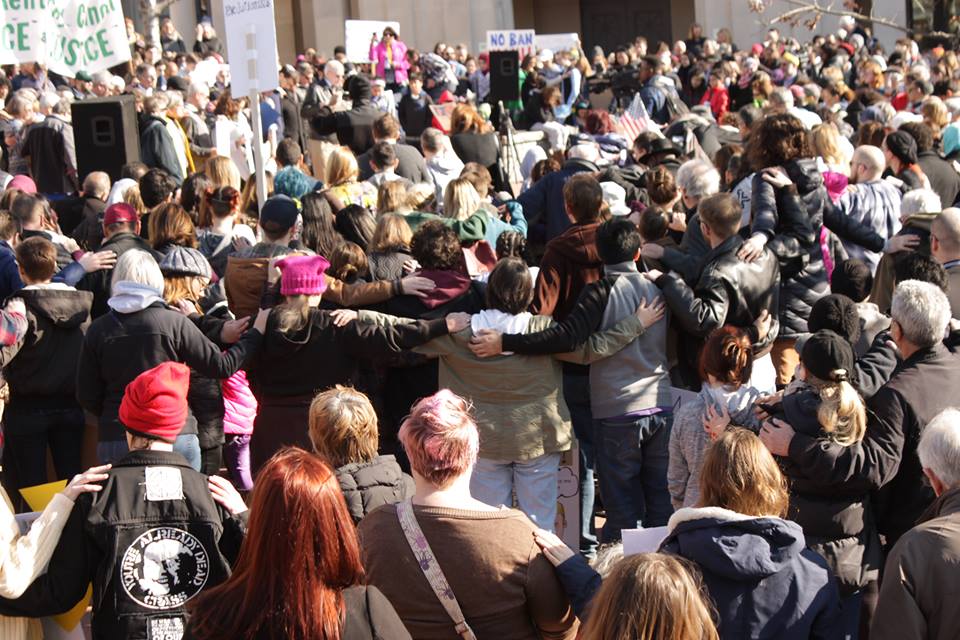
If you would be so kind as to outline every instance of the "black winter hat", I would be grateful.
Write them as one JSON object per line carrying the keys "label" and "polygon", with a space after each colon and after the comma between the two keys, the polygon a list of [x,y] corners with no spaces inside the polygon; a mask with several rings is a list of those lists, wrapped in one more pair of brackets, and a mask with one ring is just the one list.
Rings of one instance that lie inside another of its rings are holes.
{"label": "black winter hat", "polygon": [[884,143],[889,151],[901,162],[909,165],[916,164],[918,159],[918,154],[917,145],[915,139],[906,132],[898,130],[891,133],[887,136]]}
{"label": "black winter hat", "polygon": [[832,292],[845,295],[855,302],[860,302],[867,299],[872,289],[873,283],[873,276],[869,267],[865,262],[859,259],[848,259],[837,264],[832,274],[831,283]]}
{"label": "black winter hat", "polygon": [[260,226],[267,231],[276,232],[287,231],[295,225],[299,214],[299,207],[296,201],[285,195],[275,195],[264,202],[259,218]]}
{"label": "black winter hat", "polygon": [[851,299],[844,295],[833,293],[820,298],[812,307],[808,319],[808,330],[813,333],[822,330],[830,330],[845,338],[851,345],[856,343],[859,339],[861,330],[859,314],[856,305]]}
{"label": "black winter hat", "polygon": [[853,381],[855,374],[855,357],[853,348],[847,340],[831,330],[820,330],[805,341],[801,355],[801,360],[806,370],[820,380],[830,382]]}

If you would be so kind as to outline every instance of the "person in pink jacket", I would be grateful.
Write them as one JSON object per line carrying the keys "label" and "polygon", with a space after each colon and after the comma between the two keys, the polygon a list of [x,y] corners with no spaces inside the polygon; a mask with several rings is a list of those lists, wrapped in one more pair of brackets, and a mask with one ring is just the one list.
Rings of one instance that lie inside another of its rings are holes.
{"label": "person in pink jacket", "polygon": [[393,27],[386,26],[383,31],[382,37],[379,41],[375,32],[372,37],[369,54],[369,58],[374,64],[374,73],[377,78],[385,79],[387,89],[398,91],[402,86],[407,84],[407,74],[410,66],[406,56],[407,46],[399,38]]}
{"label": "person in pink jacket", "polygon": [[258,403],[251,391],[244,370],[238,370],[234,375],[222,381],[222,389],[224,404],[224,430],[226,442],[223,448],[224,458],[232,480],[238,491],[250,492],[253,487],[250,463],[250,443],[254,423],[258,410]]}

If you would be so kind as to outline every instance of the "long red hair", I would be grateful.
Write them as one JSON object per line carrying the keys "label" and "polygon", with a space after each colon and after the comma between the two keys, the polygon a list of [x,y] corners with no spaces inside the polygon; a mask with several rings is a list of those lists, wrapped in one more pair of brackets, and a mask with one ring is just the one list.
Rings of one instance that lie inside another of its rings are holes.
{"label": "long red hair", "polygon": [[197,639],[208,640],[265,638],[280,640],[340,640],[343,619],[342,590],[362,583],[363,575],[356,529],[345,503],[339,484],[330,466],[317,457],[297,448],[287,448],[276,454],[259,473],[253,493],[248,530],[232,575],[226,582],[202,593],[191,608],[191,627]]}

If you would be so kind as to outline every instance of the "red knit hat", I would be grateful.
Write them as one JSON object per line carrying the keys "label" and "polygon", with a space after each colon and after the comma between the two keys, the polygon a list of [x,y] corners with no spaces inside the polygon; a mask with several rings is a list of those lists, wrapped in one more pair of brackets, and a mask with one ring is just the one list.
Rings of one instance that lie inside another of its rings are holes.
{"label": "red knit hat", "polygon": [[323,256],[313,255],[311,256],[290,256],[278,261],[276,265],[281,271],[281,295],[321,295],[326,288],[324,273],[330,264]]}
{"label": "red knit hat", "polygon": [[173,443],[180,432],[188,416],[187,396],[189,385],[190,368],[184,364],[168,361],[142,373],[127,385],[119,410],[119,419],[130,433]]}

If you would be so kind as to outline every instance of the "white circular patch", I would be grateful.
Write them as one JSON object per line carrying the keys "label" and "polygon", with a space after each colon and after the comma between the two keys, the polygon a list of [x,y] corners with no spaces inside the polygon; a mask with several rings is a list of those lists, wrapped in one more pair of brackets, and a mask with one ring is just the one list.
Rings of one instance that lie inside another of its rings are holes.
{"label": "white circular patch", "polygon": [[209,576],[209,557],[206,550],[197,538],[185,530],[173,527],[158,527],[143,533],[124,552],[120,566],[121,581],[124,589],[131,599],[148,609],[170,609],[179,607],[202,590]]}

